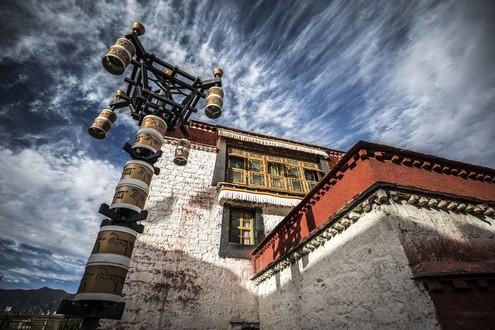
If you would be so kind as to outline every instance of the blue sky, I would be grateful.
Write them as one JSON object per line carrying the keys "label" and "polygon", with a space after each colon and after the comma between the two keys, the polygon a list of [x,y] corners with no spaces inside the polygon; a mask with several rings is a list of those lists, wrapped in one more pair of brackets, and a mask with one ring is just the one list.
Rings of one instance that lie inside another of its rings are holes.
{"label": "blue sky", "polygon": [[345,151],[359,140],[377,142],[495,168],[495,42],[495,7],[488,1],[226,1],[24,1],[5,0],[0,3],[0,73],[0,272],[4,274],[0,288],[38,288],[44,286],[75,292],[102,218],[97,212],[100,203],[110,203],[123,164],[129,158],[120,147],[135,135],[136,124],[123,109],[119,111],[117,123],[106,140],[96,141],[87,134],[87,129],[99,111],[113,99],[115,90],[123,87],[123,76],[111,76],[101,67],[101,58],[118,37],[123,37],[134,21],[143,22],[147,32],[140,38],[146,50],[206,80],[217,65],[224,69],[224,116],[213,122],[199,112],[194,119],[328,147]]}

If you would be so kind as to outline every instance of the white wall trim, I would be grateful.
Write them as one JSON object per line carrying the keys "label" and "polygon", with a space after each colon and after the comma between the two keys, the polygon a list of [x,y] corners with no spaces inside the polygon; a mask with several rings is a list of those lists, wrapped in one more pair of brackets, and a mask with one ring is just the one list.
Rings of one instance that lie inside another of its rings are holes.
{"label": "white wall trim", "polygon": [[429,195],[424,192],[409,192],[382,188],[374,191],[371,195],[343,213],[334,214],[323,228],[304,240],[283,256],[261,271],[256,274],[252,279],[257,285],[295,263],[305,255],[309,254],[327,241],[340,234],[350,226],[356,222],[366,213],[383,204],[389,204],[391,200],[397,204],[409,204],[421,208],[437,209],[456,213],[471,214],[495,218],[495,206],[484,203],[477,204],[459,199],[454,200],[443,196],[442,197]]}
{"label": "white wall trim", "polygon": [[278,206],[294,207],[298,205],[303,198],[293,197],[274,196],[261,193],[253,193],[241,191],[232,190],[224,189],[220,189],[218,196],[218,202],[222,204],[223,202],[232,200],[234,201],[249,202],[263,204],[280,205]]}

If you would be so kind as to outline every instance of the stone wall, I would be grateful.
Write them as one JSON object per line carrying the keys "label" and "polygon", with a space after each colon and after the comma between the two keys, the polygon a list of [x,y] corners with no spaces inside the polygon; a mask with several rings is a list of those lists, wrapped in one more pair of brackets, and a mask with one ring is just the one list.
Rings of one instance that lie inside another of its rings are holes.
{"label": "stone wall", "polygon": [[162,148],[164,155],[156,165],[161,169],[160,175],[154,177],[146,207],[151,214],[145,224],[145,232],[138,236],[124,290],[126,306],[122,320],[117,322],[105,321],[105,327],[114,329],[231,329],[230,321],[258,322],[257,301],[250,279],[253,275],[252,264],[247,260],[218,257],[221,230],[222,208],[216,201],[216,189],[211,183],[216,155],[215,148],[192,146],[188,164],[184,167],[178,167],[172,162],[175,145],[167,144]]}
{"label": "stone wall", "polygon": [[261,281],[259,285],[259,309],[261,326],[266,329],[336,329],[343,328],[366,329],[438,329],[434,306],[427,292],[421,283],[415,282],[399,237],[399,218],[406,220],[408,216],[418,217],[420,211],[416,210],[410,214],[396,205],[389,204],[376,206],[347,228],[302,257],[290,266]]}

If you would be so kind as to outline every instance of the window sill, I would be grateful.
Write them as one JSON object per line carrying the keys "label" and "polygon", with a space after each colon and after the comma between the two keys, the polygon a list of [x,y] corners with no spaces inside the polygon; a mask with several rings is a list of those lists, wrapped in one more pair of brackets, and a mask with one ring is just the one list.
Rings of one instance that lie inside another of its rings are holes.
{"label": "window sill", "polygon": [[244,245],[236,243],[228,242],[226,249],[221,249],[219,252],[220,257],[225,258],[234,258],[251,260],[252,259],[251,254],[255,247],[255,245]]}

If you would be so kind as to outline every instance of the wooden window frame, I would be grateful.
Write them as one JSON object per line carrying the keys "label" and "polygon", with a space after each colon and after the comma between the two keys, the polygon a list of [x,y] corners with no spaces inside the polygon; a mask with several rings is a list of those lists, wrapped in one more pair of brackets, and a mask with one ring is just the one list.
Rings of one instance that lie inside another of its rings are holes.
{"label": "wooden window frame", "polygon": [[[219,252],[219,256],[223,258],[228,258],[251,259],[251,252],[264,238],[264,223],[262,213],[262,209],[259,207],[248,207],[241,205],[223,204],[223,211]],[[239,209],[249,210],[254,216],[252,224],[253,228],[252,234],[253,240],[253,245],[249,245],[236,243],[230,241],[231,229],[231,211]]]}
{"label": "wooden window frame", "polygon": [[[254,234],[255,216],[255,211],[251,209],[235,207],[232,207],[230,211],[229,232],[229,242],[242,245],[254,246]],[[235,220],[239,220],[239,225],[232,225]],[[234,230],[239,230],[239,235],[233,235]],[[240,214],[240,216],[236,217],[236,214]],[[246,238],[248,238],[248,242],[246,243]],[[247,221],[248,225],[245,225]],[[248,233],[248,235],[245,234]]]}
{"label": "wooden window frame", "polygon": [[[320,163],[279,156],[270,155],[237,148],[227,147],[227,155],[226,178],[228,182],[256,188],[265,188],[278,191],[301,194],[309,192],[324,176]],[[240,158],[244,160],[243,168],[230,168],[231,157]],[[276,164],[280,164],[279,175],[270,173],[270,163]],[[316,172],[315,177],[319,180],[314,180],[306,179],[305,170],[309,171]],[[300,189],[294,189],[294,181],[299,181]],[[233,180],[234,172],[240,176],[240,180]],[[254,169],[253,162],[259,162],[259,169]],[[259,176],[261,180],[254,180],[254,176]],[[297,176],[291,175],[296,169]],[[276,179],[281,184],[274,184]]]}

